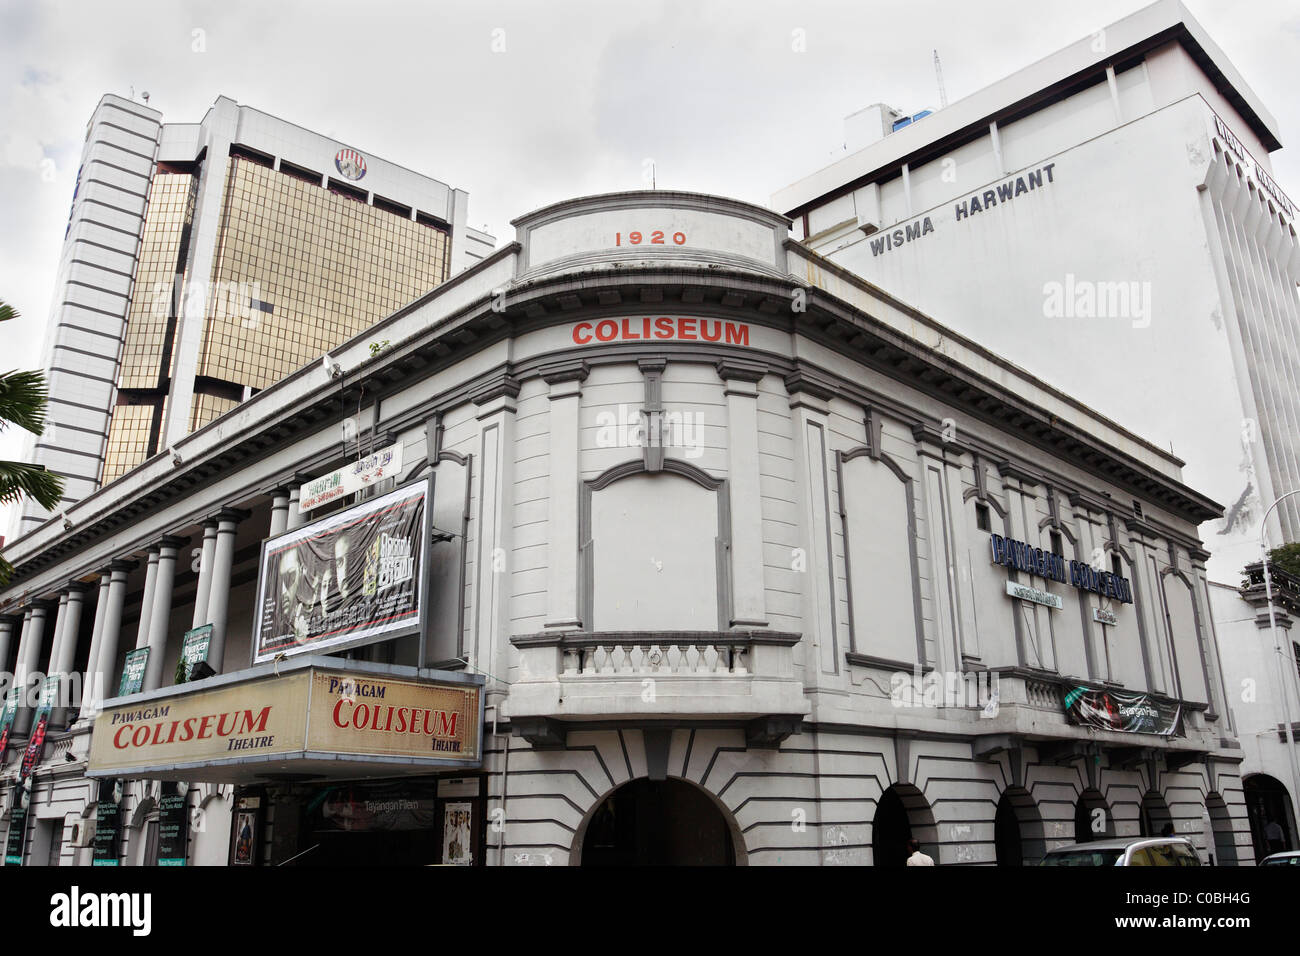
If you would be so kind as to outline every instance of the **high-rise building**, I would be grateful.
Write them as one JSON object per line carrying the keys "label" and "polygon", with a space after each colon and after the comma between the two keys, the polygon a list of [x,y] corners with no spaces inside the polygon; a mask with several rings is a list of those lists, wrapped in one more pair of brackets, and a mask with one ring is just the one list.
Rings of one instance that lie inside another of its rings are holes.
{"label": "high-rise building", "polygon": [[[57,281],[45,355],[50,393],[48,432],[35,442],[31,459],[66,477],[64,503],[73,504],[190,433],[484,257],[494,246],[493,238],[467,225],[467,193],[221,96],[200,123],[163,123],[159,111],[120,96],[105,95],[90,119]],[[26,533],[50,517],[39,505],[27,503],[16,531]]]}
{"label": "high-rise building", "polygon": [[[1277,495],[1300,486],[1300,311],[1296,205],[1276,183],[1268,155],[1281,146],[1276,122],[1232,64],[1178,1],[1163,0],[932,114],[877,105],[848,117],[844,158],[775,194],[772,206],[798,221],[807,246],[1025,368],[1186,460],[1186,481],[1228,508],[1200,529],[1216,580],[1235,581],[1242,566],[1258,558],[1261,516]],[[1300,497],[1279,505],[1269,523],[1272,543],[1300,539]],[[1116,501],[1116,516],[1141,519],[1131,501]]]}

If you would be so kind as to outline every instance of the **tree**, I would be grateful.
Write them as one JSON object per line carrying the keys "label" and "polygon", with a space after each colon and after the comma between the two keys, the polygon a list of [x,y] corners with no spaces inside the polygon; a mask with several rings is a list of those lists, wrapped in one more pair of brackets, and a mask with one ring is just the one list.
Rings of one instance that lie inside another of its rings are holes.
{"label": "tree", "polygon": [[[35,371],[12,371],[0,375],[0,433],[13,424],[38,436],[44,432],[47,392],[43,374]],[[54,510],[58,505],[63,489],[63,478],[49,472],[41,465],[10,461],[0,461],[0,504],[13,504],[28,496],[47,510]],[[17,310],[0,300],[0,323],[20,317]],[[0,556],[0,587],[8,583],[13,571],[12,566]]]}
{"label": "tree", "polygon": [[1275,567],[1284,571],[1300,580],[1300,543],[1290,543],[1274,549],[1269,552],[1270,563]]}

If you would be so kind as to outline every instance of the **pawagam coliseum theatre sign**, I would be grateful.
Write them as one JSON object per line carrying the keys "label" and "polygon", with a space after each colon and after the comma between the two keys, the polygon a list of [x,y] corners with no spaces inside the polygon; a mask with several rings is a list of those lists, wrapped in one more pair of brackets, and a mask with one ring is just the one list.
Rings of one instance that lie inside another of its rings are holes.
{"label": "pawagam coliseum theatre sign", "polygon": [[165,696],[106,709],[97,719],[90,755],[89,775],[102,776],[234,765],[255,757],[335,761],[350,756],[473,766],[481,761],[482,700],[480,683],[402,679],[311,666],[289,674]]}

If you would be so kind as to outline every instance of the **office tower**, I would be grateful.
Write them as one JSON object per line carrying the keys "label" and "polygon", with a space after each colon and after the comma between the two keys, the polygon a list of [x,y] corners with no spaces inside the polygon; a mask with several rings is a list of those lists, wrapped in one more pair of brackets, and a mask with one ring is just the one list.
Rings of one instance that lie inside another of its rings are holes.
{"label": "office tower", "polygon": [[[1225,505],[1226,515],[1200,527],[1216,580],[1235,581],[1242,566],[1258,557],[1261,518],[1276,496],[1300,486],[1300,304],[1295,293],[1300,267],[1294,203],[1276,183],[1268,155],[1281,146],[1276,122],[1219,48],[1177,0],[1162,0],[941,110],[911,112],[876,104],[846,119],[846,156],[774,195],[772,206],[798,220],[807,246],[995,351],[1185,460],[1185,481]],[[1300,497],[1281,504],[1269,526],[1272,544],[1300,539]],[[1115,501],[1117,514],[1141,520],[1132,501]]]}
{"label": "office tower", "polygon": [[[221,96],[200,123],[164,123],[158,111],[123,97],[105,95],[90,119],[59,272],[44,361],[50,382],[49,429],[33,446],[32,460],[66,476],[64,503],[73,504],[275,382],[490,253],[494,240],[467,225],[467,193]],[[50,516],[29,501],[16,531],[25,534]]]}

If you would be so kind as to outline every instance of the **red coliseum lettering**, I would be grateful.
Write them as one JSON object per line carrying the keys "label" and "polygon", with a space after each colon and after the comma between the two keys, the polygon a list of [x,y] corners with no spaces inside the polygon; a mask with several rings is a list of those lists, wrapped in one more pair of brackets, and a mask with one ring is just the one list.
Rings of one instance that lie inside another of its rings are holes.
{"label": "red coliseum lettering", "polygon": [[692,317],[646,316],[576,323],[571,330],[572,341],[578,345],[613,342],[637,342],[649,340],[725,342],[730,345],[750,345],[748,324]]}

